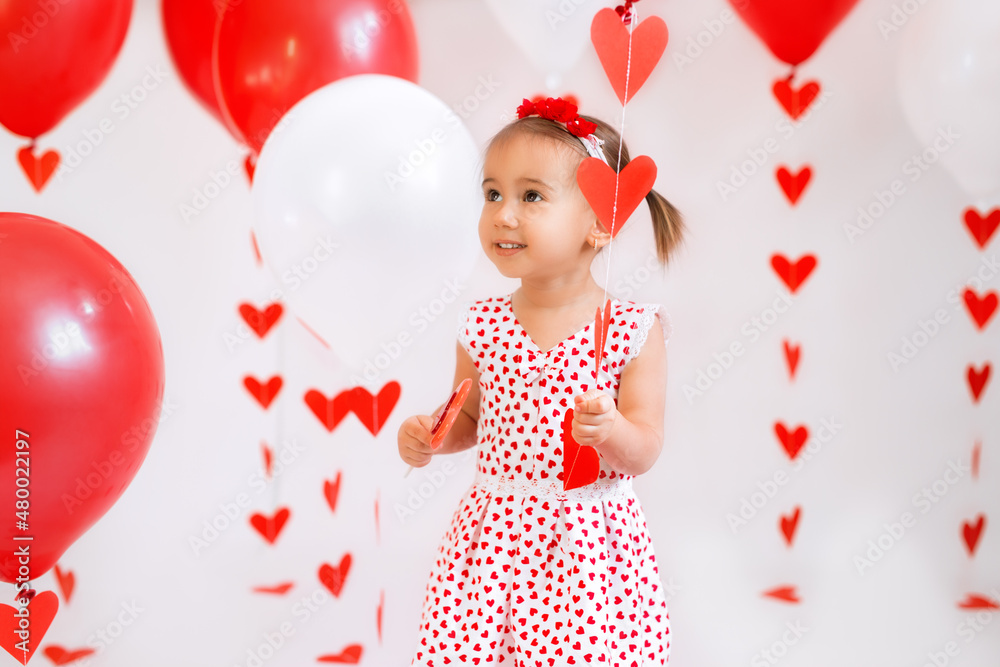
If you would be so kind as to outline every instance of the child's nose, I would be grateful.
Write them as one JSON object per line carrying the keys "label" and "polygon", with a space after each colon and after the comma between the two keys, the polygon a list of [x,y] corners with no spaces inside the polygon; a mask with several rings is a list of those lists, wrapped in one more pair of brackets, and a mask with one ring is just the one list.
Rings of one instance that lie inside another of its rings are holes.
{"label": "child's nose", "polygon": [[495,224],[510,227],[514,227],[518,225],[517,220],[516,209],[513,203],[504,201],[497,211],[495,218]]}

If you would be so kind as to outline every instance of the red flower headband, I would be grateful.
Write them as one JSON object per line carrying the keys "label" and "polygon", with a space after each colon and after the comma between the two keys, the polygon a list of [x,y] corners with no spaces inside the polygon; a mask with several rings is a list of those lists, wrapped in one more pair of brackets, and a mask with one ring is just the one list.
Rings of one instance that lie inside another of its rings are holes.
{"label": "red flower headband", "polygon": [[516,111],[519,119],[534,115],[559,123],[563,123],[570,134],[579,138],[584,145],[589,155],[599,159],[607,165],[607,160],[601,147],[604,142],[594,134],[597,128],[596,124],[581,117],[577,114],[578,106],[561,98],[553,98],[549,97],[535,102],[525,99]]}

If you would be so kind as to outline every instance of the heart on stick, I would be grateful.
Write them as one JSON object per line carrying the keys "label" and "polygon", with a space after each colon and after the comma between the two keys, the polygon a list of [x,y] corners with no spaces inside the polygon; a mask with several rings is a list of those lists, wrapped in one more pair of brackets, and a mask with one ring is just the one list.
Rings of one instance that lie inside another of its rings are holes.
{"label": "heart on stick", "polygon": [[573,409],[568,409],[564,418],[562,432],[563,454],[563,487],[566,491],[587,485],[597,480],[600,472],[599,455],[594,447],[579,444],[572,435]]}
{"label": "heart on stick", "polygon": [[665,22],[657,16],[650,16],[633,29],[631,35],[631,58],[629,52],[629,31],[618,14],[612,8],[604,8],[597,12],[591,24],[591,39],[606,74],[620,101],[624,105],[627,99],[631,99],[646,81],[662,56],[668,41],[668,31]]}
{"label": "heart on stick", "polygon": [[632,160],[617,174],[611,167],[598,158],[592,157],[585,158],[577,169],[577,182],[581,191],[602,224],[614,238],[634,211],[651,190],[656,179],[657,169],[653,159],[647,156],[639,156]]}
{"label": "heart on stick", "polygon": [[609,298],[605,304],[602,315],[602,309],[598,308],[595,315],[594,343],[595,357],[595,379],[600,372],[600,368],[604,353],[605,344],[607,339],[607,332],[610,324],[611,314],[611,301]]}

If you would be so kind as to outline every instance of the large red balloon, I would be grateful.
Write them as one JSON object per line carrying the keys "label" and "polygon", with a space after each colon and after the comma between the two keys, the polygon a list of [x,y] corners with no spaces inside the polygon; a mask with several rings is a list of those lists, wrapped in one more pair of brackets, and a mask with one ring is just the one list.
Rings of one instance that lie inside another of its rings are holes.
{"label": "large red balloon", "polygon": [[858,0],[728,0],[741,17],[766,44],[775,56],[788,64],[797,65],[810,57],[830,33],[850,11]]}
{"label": "large red balloon", "polygon": [[393,75],[416,82],[418,67],[417,44],[412,20],[405,0],[230,0],[217,27],[213,54],[216,87],[224,117],[234,133],[241,136],[254,153],[258,153],[271,130],[288,109],[310,93],[327,84],[345,77],[365,73]]}
{"label": "large red balloon", "polygon": [[34,138],[49,131],[97,88],[107,75],[124,41],[132,11],[132,0],[81,0],[42,2],[38,0],[2,0],[0,7],[0,122],[16,135]]}
{"label": "large red balloon", "polygon": [[[0,522],[0,579],[14,583],[23,565],[33,580],[50,570],[67,548],[103,515],[123,493],[146,456],[156,428],[164,387],[163,353],[159,333],[151,309],[135,281],[114,257],[91,239],[60,223],[28,214],[0,212],[0,509],[6,518]],[[19,548],[28,548],[27,564],[19,555]]]}
{"label": "large red balloon", "polygon": [[170,54],[183,82],[198,101],[221,123],[225,124],[215,90],[212,69],[212,52],[216,21],[219,15],[220,0],[163,0],[161,9],[164,31]]}

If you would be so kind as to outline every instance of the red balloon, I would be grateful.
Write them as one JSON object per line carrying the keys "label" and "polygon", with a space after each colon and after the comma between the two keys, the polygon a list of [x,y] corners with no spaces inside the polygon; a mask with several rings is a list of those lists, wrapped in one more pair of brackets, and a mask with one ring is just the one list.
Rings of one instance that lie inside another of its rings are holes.
{"label": "red balloon", "polygon": [[123,43],[132,12],[132,0],[81,0],[46,2],[35,0],[4,0],[0,5],[0,121],[13,133],[33,139],[49,131],[96,89],[106,77]]}
{"label": "red balloon", "polygon": [[830,33],[851,10],[858,0],[728,0],[741,17],[766,44],[775,56],[788,64],[797,65],[810,57]]}
{"label": "red balloon", "polygon": [[416,82],[418,67],[417,44],[412,20],[405,0],[253,0],[230,0],[217,27],[213,55],[216,88],[223,114],[232,131],[240,136],[254,153],[258,153],[271,130],[288,109],[310,93],[329,83],[348,76],[367,73],[393,75]]}
{"label": "red balloon", "polygon": [[164,31],[169,51],[174,64],[187,88],[208,112],[225,125],[215,89],[212,71],[212,51],[216,22],[218,15],[217,4],[221,0],[163,0],[161,9]]}
{"label": "red balloon", "polygon": [[[67,548],[99,519],[123,493],[146,456],[157,425],[164,386],[164,366],[161,339],[150,307],[135,281],[113,256],[91,239],[60,223],[28,214],[0,212],[0,506],[7,518],[0,522],[0,579],[14,584],[22,565],[29,567],[29,579],[37,579],[55,564]],[[25,564],[19,548],[29,549]]]}

